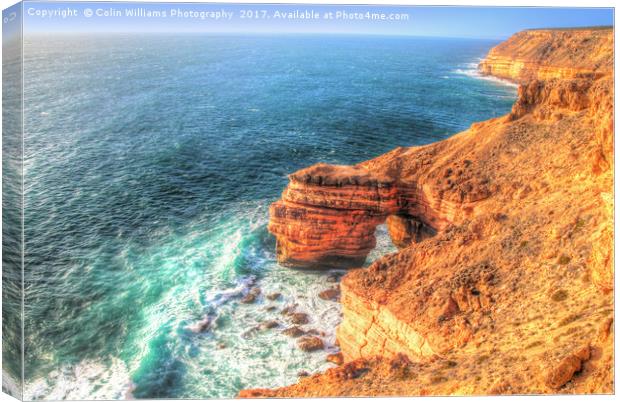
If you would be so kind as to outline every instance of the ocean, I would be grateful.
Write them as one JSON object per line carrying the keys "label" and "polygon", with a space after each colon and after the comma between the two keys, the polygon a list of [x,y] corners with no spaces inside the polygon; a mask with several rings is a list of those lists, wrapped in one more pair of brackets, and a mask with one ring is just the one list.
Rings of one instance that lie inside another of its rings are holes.
{"label": "ocean", "polygon": [[[352,165],[401,146],[423,145],[449,137],[476,122],[507,113],[516,97],[516,86],[478,76],[475,65],[499,41],[378,36],[268,35],[246,36],[121,34],[100,36],[29,36],[24,43],[25,311],[25,399],[205,398],[232,397],[242,388],[281,386],[295,382],[301,369],[313,374],[333,366],[324,359],[336,350],[334,330],[341,318],[339,303],[320,299],[317,293],[333,285],[326,280],[345,271],[302,271],[282,267],[275,262],[275,240],[267,231],[268,207],[286,187],[288,174],[318,162]],[[291,304],[311,316],[306,328],[324,332],[325,351],[303,353],[281,330],[289,326],[279,311]],[[276,291],[283,295],[275,302],[260,296],[256,303],[244,304],[239,301],[253,284],[262,288],[262,296]],[[378,228],[378,244],[368,262],[394,250],[384,227]],[[259,328],[264,320],[279,320],[281,327],[268,330]],[[200,333],[193,330],[203,319],[212,322],[209,330]],[[15,376],[18,366],[4,368]]]}

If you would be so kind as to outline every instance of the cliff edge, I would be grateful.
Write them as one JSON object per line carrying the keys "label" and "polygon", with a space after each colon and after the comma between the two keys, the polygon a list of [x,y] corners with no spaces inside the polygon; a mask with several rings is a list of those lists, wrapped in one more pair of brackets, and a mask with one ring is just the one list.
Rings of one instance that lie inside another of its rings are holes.
{"label": "cliff edge", "polygon": [[581,29],[577,28],[568,30],[554,29],[525,30],[514,35],[508,40],[493,48],[479,66],[480,71],[486,74],[523,83],[538,79],[544,80],[556,78],[562,79],[577,78],[596,78],[613,73],[613,59],[608,52],[613,51],[613,29],[606,27]]}
{"label": "cliff edge", "polygon": [[399,251],[379,259],[368,268],[351,270],[341,281],[343,320],[336,333],[345,363],[285,388],[244,390],[241,397],[423,395],[474,395],[522,393],[612,393],[613,389],[613,35],[612,29],[580,29],[572,30],[532,30],[519,33],[490,51],[480,71],[522,83],[511,114],[479,123],[447,140],[421,147],[401,148],[354,166],[316,165],[292,174],[281,199],[272,205],[269,230],[277,237],[278,257],[282,263],[300,267],[360,265],[374,246],[374,228],[385,221]]}

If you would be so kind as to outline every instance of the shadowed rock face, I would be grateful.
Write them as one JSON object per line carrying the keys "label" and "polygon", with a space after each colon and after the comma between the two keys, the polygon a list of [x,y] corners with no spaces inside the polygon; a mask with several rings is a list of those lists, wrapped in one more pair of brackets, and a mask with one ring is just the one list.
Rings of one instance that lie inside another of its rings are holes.
{"label": "shadowed rock face", "polygon": [[404,248],[408,246],[412,243],[417,243],[436,234],[435,229],[424,223],[419,217],[397,214],[388,216],[387,223],[388,231],[393,243],[399,248]]}
{"label": "shadowed rock face", "polygon": [[[518,34],[491,51],[482,68],[520,82],[519,97],[509,115],[479,123],[449,139],[422,147],[401,148],[352,167],[319,164],[294,174],[280,201],[273,205],[270,229],[277,235],[281,261],[300,261],[303,266],[332,256],[362,260],[374,244],[373,227],[387,219],[390,234],[401,250],[377,260],[366,269],[351,270],[340,282],[343,321],[336,331],[345,364],[277,390],[248,390],[240,396],[278,396],[471,395],[525,393],[613,393],[613,165],[613,47],[611,30],[530,31]],[[527,69],[506,67],[515,61],[528,60]],[[437,232],[426,237],[417,222]]]}

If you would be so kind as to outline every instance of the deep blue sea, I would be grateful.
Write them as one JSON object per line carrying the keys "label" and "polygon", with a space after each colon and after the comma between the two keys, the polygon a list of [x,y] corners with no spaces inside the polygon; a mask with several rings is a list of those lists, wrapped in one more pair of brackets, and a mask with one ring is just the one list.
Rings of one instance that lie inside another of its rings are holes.
{"label": "deep blue sea", "polygon": [[[339,303],[319,299],[317,293],[329,287],[328,273],[286,269],[275,262],[275,241],[266,229],[269,204],[277,199],[287,183],[287,174],[318,162],[349,164],[372,158],[399,146],[421,145],[444,139],[475,122],[508,113],[516,95],[515,86],[477,76],[476,64],[497,41],[369,36],[225,36],[149,35],[63,36],[27,36],[24,49],[25,133],[25,294],[26,398],[77,399],[138,397],[177,398],[233,397],[241,388],[282,386],[296,381],[299,371],[319,372],[333,365],[324,361],[327,353],[336,351],[334,329],[340,319]],[[288,325],[279,310],[296,302],[298,310],[310,314],[309,328],[324,331],[325,351],[305,354],[281,330]],[[266,294],[279,291],[284,297],[272,302],[261,296],[254,305],[239,302],[253,282]],[[370,260],[393,249],[383,227],[379,227],[378,246]],[[207,316],[214,323],[208,331],[196,334],[191,328]],[[270,330],[255,329],[266,319],[280,320],[282,327]]]}

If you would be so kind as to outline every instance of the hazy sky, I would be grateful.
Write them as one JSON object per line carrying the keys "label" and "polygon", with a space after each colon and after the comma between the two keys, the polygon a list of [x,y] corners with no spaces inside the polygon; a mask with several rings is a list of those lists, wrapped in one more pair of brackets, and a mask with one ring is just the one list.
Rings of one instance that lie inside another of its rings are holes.
{"label": "hazy sky", "polygon": [[[503,39],[518,31],[529,28],[554,27],[569,27],[613,24],[613,10],[609,8],[539,8],[378,6],[268,5],[149,3],[93,3],[33,2],[25,1],[24,6],[24,32],[237,32],[260,33],[347,33],[483,38]],[[145,15],[148,10],[152,16]]]}

